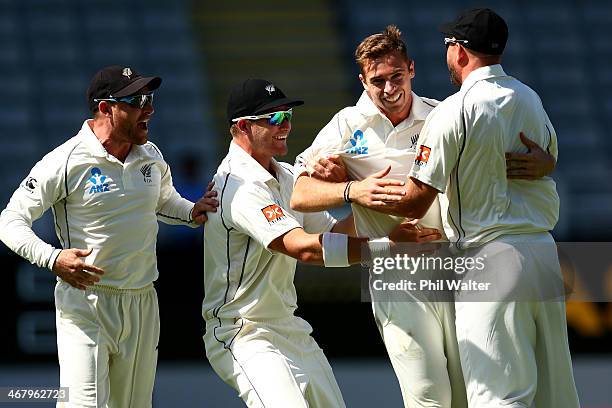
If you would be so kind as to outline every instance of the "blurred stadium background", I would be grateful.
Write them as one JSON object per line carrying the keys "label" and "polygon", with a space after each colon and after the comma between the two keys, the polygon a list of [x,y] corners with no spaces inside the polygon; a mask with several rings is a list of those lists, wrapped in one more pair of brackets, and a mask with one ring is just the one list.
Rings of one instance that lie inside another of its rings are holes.
{"label": "blurred stadium background", "polygon": [[[445,66],[445,52],[437,26],[468,6],[489,6],[509,22],[510,37],[503,65],[507,72],[533,87],[540,95],[557,130],[560,154],[555,177],[562,200],[561,220],[553,233],[558,241],[610,241],[612,234],[612,143],[608,133],[612,120],[612,46],[608,37],[612,21],[612,4],[605,0],[471,1],[444,0],[418,1],[313,0],[301,2],[235,0],[225,2],[174,0],[0,0],[0,205],[3,209],[15,188],[41,156],[75,134],[88,114],[84,93],[93,74],[104,65],[120,64],[163,77],[164,82],[157,94],[149,138],[159,146],[172,167],[176,188],[189,198],[198,198],[225,153],[230,139],[225,121],[225,106],[229,87],[247,77],[271,79],[290,96],[303,98],[307,103],[297,110],[289,143],[291,152],[285,161],[291,162],[338,109],[355,103],[361,91],[352,54],[361,39],[393,22],[402,30],[417,71],[412,88],[420,95],[441,99],[453,93]],[[242,406],[231,390],[219,382],[206,363],[203,350],[200,305],[203,296],[202,259],[202,231],[161,225],[158,249],[160,276],[158,283],[162,324],[159,371],[155,395],[155,407],[186,406],[224,407]],[[374,324],[369,304],[361,302],[360,269],[330,271],[300,266],[296,278],[300,301],[299,313],[313,325],[315,337],[331,359],[349,407],[399,406],[399,391]],[[0,299],[3,321],[0,361],[0,386],[58,384],[53,303],[54,276],[21,260],[2,245],[0,251],[3,279]],[[600,260],[601,278],[594,287],[582,286],[582,292],[603,288],[605,294],[594,302],[569,302],[568,307],[570,338],[580,396],[585,407],[612,407],[612,304],[601,301],[612,299],[612,264],[609,257]],[[56,243],[52,219],[49,214],[34,226],[41,238]]]}

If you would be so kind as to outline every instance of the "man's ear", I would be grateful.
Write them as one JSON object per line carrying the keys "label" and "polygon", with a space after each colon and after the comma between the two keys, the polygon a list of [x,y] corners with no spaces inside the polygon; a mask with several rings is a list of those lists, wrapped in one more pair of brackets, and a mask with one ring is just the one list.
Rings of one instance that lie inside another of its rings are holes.
{"label": "man's ear", "polygon": [[238,128],[241,132],[248,133],[249,126],[248,125],[248,121],[243,119],[241,120],[239,120],[236,124]]}
{"label": "man's ear", "polygon": [[459,48],[456,55],[456,61],[459,66],[464,67],[469,63],[470,57],[469,53],[466,50],[461,44],[457,44]]}
{"label": "man's ear", "polygon": [[106,101],[101,101],[99,102],[98,103],[98,109],[101,114],[105,116],[109,116],[112,114],[111,109],[111,104],[110,104]]}
{"label": "man's ear", "polygon": [[361,82],[363,86],[364,90],[367,90],[367,86],[366,81],[363,75],[363,74],[360,73],[359,75],[359,79]]}

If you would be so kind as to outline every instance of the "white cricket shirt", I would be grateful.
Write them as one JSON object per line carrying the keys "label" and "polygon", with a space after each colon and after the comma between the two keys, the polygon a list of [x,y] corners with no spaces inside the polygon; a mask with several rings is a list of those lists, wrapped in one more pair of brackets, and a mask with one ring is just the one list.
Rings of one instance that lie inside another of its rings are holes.
{"label": "white cricket shirt", "polygon": [[[439,102],[435,100],[420,97],[413,92],[411,110],[409,116],[395,127],[386,116],[382,114],[364,90],[356,105],[342,109],[332,119],[318,134],[311,146],[296,157],[296,178],[305,172],[312,173],[312,164],[320,157],[332,154],[339,154],[343,160],[350,178],[354,180],[361,180],[391,165],[391,171],[387,178],[405,180],[414,162],[419,134],[427,116]],[[387,236],[404,218],[380,213],[353,203],[352,208],[358,235],[373,238]],[[440,208],[437,198],[419,224],[436,229],[443,232],[440,216]]]}
{"label": "white cricket shirt", "polygon": [[203,315],[205,319],[235,319],[244,318],[255,321],[262,321],[292,316],[296,307],[296,292],[293,282],[296,263],[294,258],[269,250],[268,245],[276,238],[295,228],[302,228],[309,233],[319,233],[331,230],[336,220],[325,212],[307,214],[291,211],[289,204],[293,188],[293,169],[291,165],[272,160],[272,167],[276,175],[276,179],[239,146],[232,141],[227,155],[220,165],[214,177],[215,188],[219,193],[220,205],[216,213],[211,213],[205,227],[204,244],[204,272],[205,294],[203,305]]}
{"label": "white cricket shirt", "polygon": [[63,248],[94,249],[84,261],[106,270],[99,284],[124,289],[142,288],[158,278],[156,255],[157,220],[172,224],[198,225],[190,223],[190,214],[193,204],[179,195],[173,187],[170,170],[157,147],[151,141],[141,146],[133,145],[124,163],[107,153],[91,129],[89,121],[85,121],[78,134],[46,155],[36,164],[17,190],[0,216],[0,239],[16,253],[41,267],[52,268],[60,250],[44,242],[34,234],[31,228],[32,223],[51,207],[54,215],[56,233]]}
{"label": "white cricket shirt", "polygon": [[527,86],[504,72],[500,64],[480,68],[469,74],[459,90],[437,106],[428,117],[421,133],[417,157],[410,176],[415,178],[445,193],[440,199],[445,230],[450,240],[459,247],[474,243],[484,243],[504,234],[517,234],[551,231],[558,220],[559,200],[554,182],[549,176],[533,181],[506,179],[505,152],[526,152],[526,148],[519,139],[519,131],[523,132],[556,158],[557,154],[556,134],[537,94]]}

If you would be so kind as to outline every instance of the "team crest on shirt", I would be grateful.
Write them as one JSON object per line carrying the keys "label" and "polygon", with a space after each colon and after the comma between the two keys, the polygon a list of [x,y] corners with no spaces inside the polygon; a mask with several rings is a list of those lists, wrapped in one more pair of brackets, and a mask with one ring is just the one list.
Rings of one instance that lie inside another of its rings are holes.
{"label": "team crest on shirt", "polygon": [[416,148],[418,143],[419,137],[419,133],[418,133],[410,137],[411,142],[411,146],[410,146],[409,150],[414,151],[416,151]]}
{"label": "team crest on shirt", "polygon": [[87,180],[86,186],[86,190],[90,196],[91,195],[102,193],[110,191],[110,187],[112,180],[101,172],[100,168],[94,167],[90,171],[90,176]]}
{"label": "team crest on shirt", "polygon": [[276,204],[272,204],[261,209],[261,210],[267,221],[271,225],[287,217],[286,216],[283,211],[281,207]]}
{"label": "team crest on shirt", "polygon": [[431,150],[432,149],[424,145],[421,145],[415,159],[415,165],[421,166],[425,166],[427,163],[430,156]]}
{"label": "team crest on shirt", "polygon": [[152,163],[149,163],[144,165],[140,168],[140,172],[142,173],[143,177],[145,183],[150,183],[152,182],[151,169],[153,165]]}
{"label": "team crest on shirt", "polygon": [[364,133],[360,130],[356,130],[353,135],[349,141],[352,146],[345,149],[346,153],[358,155],[363,155],[368,154],[368,150],[367,141],[364,137]]}

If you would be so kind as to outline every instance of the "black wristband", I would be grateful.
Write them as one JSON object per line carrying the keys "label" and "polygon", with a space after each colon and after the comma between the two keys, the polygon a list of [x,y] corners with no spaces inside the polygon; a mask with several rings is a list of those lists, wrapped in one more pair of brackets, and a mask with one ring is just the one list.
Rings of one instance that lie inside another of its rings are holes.
{"label": "black wristband", "polygon": [[349,181],[346,185],[344,191],[343,197],[345,202],[348,203],[352,203],[352,201],[349,196],[350,196],[350,188],[353,182],[355,181]]}

